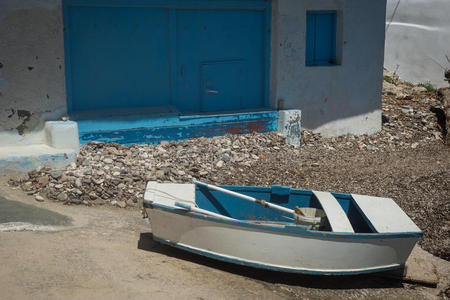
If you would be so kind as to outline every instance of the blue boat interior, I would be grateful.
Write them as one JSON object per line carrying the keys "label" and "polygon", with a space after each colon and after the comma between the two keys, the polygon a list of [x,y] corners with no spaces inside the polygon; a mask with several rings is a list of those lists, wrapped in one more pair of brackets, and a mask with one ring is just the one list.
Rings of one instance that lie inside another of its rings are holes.
{"label": "blue boat interior", "polygon": [[[229,217],[240,220],[294,223],[291,215],[276,210],[265,208],[258,204],[200,186],[196,186],[196,202],[199,208],[203,209]],[[271,187],[251,187],[229,186],[221,186],[227,189],[288,208],[293,209],[297,206],[301,208],[308,207],[322,209],[321,205],[311,190],[292,189],[287,186],[275,185]],[[346,213],[355,233],[376,233],[353,199],[350,194],[332,193]]]}

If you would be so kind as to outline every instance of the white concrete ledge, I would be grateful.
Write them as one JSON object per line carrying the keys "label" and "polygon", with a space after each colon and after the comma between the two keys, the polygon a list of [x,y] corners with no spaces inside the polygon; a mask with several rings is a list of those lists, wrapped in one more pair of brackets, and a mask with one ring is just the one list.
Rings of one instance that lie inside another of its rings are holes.
{"label": "white concrete ledge", "polygon": [[75,161],[76,163],[78,152],[73,149],[57,149],[44,144],[39,145],[18,146],[2,147],[0,149],[0,175],[4,175],[12,173],[25,173],[32,170],[43,168],[61,169]]}
{"label": "white concrete ledge", "polygon": [[69,121],[45,121],[44,132],[40,141],[33,140],[33,144],[18,144],[20,145],[8,144],[0,147],[0,175],[21,173],[25,173],[32,170],[43,168],[61,169],[74,162],[76,162],[80,147],[79,142],[77,122]]}

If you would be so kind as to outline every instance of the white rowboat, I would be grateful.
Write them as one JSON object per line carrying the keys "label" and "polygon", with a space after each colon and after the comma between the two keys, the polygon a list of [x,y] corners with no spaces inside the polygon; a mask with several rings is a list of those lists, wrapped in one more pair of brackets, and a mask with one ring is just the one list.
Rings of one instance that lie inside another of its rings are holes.
{"label": "white rowboat", "polygon": [[[403,267],[405,262],[422,232],[392,199],[350,194],[342,194],[294,189],[282,186],[262,187],[232,186],[221,187],[232,193],[198,182],[194,184],[179,184],[148,182],[143,202],[149,216],[154,240],[188,251],[223,261],[265,269],[298,273],[332,275],[357,274],[389,270]],[[297,222],[293,211],[301,213],[311,212],[321,221],[320,226],[301,225]]]}

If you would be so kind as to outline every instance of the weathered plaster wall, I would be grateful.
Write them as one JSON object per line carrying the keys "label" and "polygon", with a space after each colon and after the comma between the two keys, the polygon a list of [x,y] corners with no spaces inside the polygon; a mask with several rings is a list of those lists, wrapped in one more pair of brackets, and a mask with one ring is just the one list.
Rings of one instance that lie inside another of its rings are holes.
{"label": "weathered plaster wall", "polygon": [[402,79],[412,82],[429,82],[438,87],[446,87],[447,83],[444,80],[444,72],[443,68],[450,68],[450,62],[447,60],[446,55],[450,60],[450,21],[449,17],[450,9],[450,0],[388,0],[387,10],[386,31],[386,50],[385,67],[391,71],[396,71]]}
{"label": "weathered plaster wall", "polygon": [[[386,0],[359,0],[278,0],[273,1],[272,56],[271,105],[276,108],[278,103],[283,103],[283,109],[302,109],[302,126],[321,132],[326,135],[335,135],[349,133],[372,133],[381,129],[381,96],[384,49]],[[306,10],[338,10],[338,55],[341,64],[337,66],[305,67]]]}
{"label": "weathered plaster wall", "polygon": [[[375,132],[381,128],[381,92],[385,21],[385,0],[273,0],[271,75],[271,106],[278,109],[278,103],[283,103],[282,109],[301,109],[303,126],[331,135],[351,132],[358,133]],[[46,139],[43,129],[44,120],[57,119],[66,113],[63,29],[60,0],[0,0],[0,145],[38,143]],[[342,65],[329,67],[305,67],[305,51],[306,9],[336,9],[340,12],[339,24],[342,34],[338,36],[341,45],[340,60]]]}
{"label": "weathered plaster wall", "polygon": [[56,119],[65,114],[66,110],[65,88],[63,31],[61,5],[61,0],[0,0],[0,146],[38,143],[44,140],[43,121],[49,119]]}

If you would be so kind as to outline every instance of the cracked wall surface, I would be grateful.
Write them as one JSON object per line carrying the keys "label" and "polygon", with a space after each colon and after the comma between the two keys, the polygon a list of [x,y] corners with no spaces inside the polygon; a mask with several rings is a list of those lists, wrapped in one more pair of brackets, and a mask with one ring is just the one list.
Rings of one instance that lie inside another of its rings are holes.
{"label": "cracked wall surface", "polygon": [[61,5],[60,0],[1,0],[0,6],[0,145],[21,143],[32,135],[36,136],[43,126],[43,120],[59,118],[66,113],[63,28]]}

